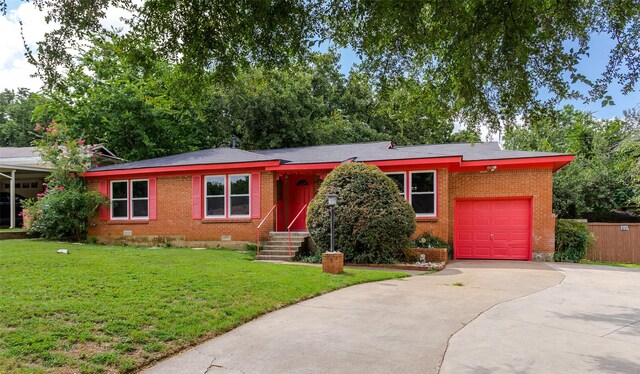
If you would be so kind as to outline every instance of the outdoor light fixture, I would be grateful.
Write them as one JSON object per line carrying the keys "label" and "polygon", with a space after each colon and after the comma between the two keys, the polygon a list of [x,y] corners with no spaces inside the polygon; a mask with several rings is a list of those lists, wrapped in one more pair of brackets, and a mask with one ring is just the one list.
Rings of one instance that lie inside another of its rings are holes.
{"label": "outdoor light fixture", "polygon": [[335,194],[328,194],[327,197],[327,205],[332,207],[337,205],[337,197],[339,197]]}
{"label": "outdoor light fixture", "polygon": [[327,194],[327,205],[329,206],[330,210],[330,252],[334,252],[334,207],[337,206],[337,200],[338,196],[335,194]]}
{"label": "outdoor light fixture", "polygon": [[497,166],[495,165],[489,165],[491,166],[487,166],[487,171],[494,172],[497,168]]}

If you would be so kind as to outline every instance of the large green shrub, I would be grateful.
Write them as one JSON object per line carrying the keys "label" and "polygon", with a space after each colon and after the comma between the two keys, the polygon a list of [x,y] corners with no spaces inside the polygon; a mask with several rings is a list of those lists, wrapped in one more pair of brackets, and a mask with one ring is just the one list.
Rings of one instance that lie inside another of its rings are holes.
{"label": "large green shrub", "polygon": [[307,218],[307,227],[320,251],[328,250],[330,239],[330,215],[327,203],[327,194],[333,193],[338,195],[338,205],[335,209],[335,248],[344,253],[346,263],[390,263],[399,261],[404,257],[403,251],[410,242],[410,238],[416,229],[415,214],[411,206],[402,198],[396,184],[376,167],[357,163],[344,163],[332,171],[327,177],[309,206]]}
{"label": "large green shrub", "polygon": [[554,257],[555,261],[577,262],[585,257],[588,249],[593,243],[595,239],[594,235],[589,231],[586,223],[574,220],[558,219],[556,222],[556,229],[555,252]]}
{"label": "large green shrub", "polygon": [[86,237],[88,219],[96,215],[98,207],[104,203],[104,199],[97,191],[88,191],[82,180],[77,178],[76,183],[67,183],[67,187],[58,186],[49,191],[41,198],[34,201],[29,207],[29,212],[34,216],[29,232],[49,239],[63,239],[82,240]]}

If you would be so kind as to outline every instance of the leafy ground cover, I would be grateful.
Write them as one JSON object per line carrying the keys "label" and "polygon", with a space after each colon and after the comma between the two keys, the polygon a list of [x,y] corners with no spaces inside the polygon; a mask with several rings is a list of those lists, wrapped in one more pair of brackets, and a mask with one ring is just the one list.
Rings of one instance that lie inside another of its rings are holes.
{"label": "leafy ground cover", "polygon": [[[227,250],[196,250],[180,248],[153,249],[62,243],[34,240],[0,241],[0,372],[104,372],[131,371],[242,324],[264,313],[310,297],[353,284],[402,277],[407,274],[380,271],[348,270],[342,275],[334,276],[322,273],[319,267],[297,266],[252,262],[253,254]],[[71,254],[57,254],[56,249],[67,248]]]}
{"label": "leafy ground cover", "polygon": [[579,262],[582,264],[603,265],[620,267],[635,268],[640,268],[640,264],[625,263],[613,262],[608,262],[592,261],[584,259]]}

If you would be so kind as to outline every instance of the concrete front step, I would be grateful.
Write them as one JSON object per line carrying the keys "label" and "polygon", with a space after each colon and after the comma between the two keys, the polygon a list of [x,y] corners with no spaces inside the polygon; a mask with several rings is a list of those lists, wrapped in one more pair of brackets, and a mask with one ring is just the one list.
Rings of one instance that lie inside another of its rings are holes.
{"label": "concrete front step", "polygon": [[[289,235],[290,234],[286,231],[282,231],[284,232],[269,232],[269,236],[272,237],[288,237]],[[307,237],[311,235],[307,232],[293,231],[290,233],[291,237]]]}
{"label": "concrete front step", "polygon": [[[268,249],[289,249],[289,245],[286,243],[278,244],[276,243],[268,242],[261,248]],[[296,250],[301,246],[301,242],[297,244],[292,242],[291,247],[292,249],[296,249]]]}
{"label": "concrete front step", "polygon": [[[276,242],[287,243],[289,242],[289,238],[287,237],[273,237],[268,240],[271,242]],[[304,237],[291,237],[291,242],[304,242],[306,238]]]}
{"label": "concrete front step", "polygon": [[[270,240],[265,243],[260,253],[255,259],[259,260],[291,261],[305,242],[306,238],[310,236],[308,232],[300,232],[298,231],[289,233],[290,232],[284,232],[270,232],[269,234]],[[289,255],[289,242],[291,245],[291,255]]]}
{"label": "concrete front step", "polygon": [[[260,251],[260,255],[284,255],[289,256],[289,251],[287,250],[289,249],[283,250],[264,249]],[[292,256],[296,256],[296,255],[298,251],[297,249],[292,249],[291,254]]]}
{"label": "concrete front step", "polygon": [[[264,244],[265,247],[289,247],[289,242],[285,241],[269,241],[265,243]],[[291,247],[299,247],[303,245],[304,241],[293,241],[292,239],[291,243]]]}
{"label": "concrete front step", "polygon": [[287,255],[286,256],[280,255],[264,255],[260,254],[262,255],[256,256],[256,260],[263,260],[282,261],[292,261],[292,257],[291,257]]}

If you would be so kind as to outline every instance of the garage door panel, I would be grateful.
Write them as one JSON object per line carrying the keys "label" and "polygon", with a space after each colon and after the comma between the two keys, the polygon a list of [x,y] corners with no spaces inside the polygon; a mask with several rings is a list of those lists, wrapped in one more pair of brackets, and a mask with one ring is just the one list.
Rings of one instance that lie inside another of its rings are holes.
{"label": "garage door panel", "polygon": [[492,256],[495,257],[505,258],[509,257],[510,252],[509,251],[509,247],[506,245],[494,245],[493,248]]}
{"label": "garage door panel", "polygon": [[512,234],[508,232],[495,232],[493,237],[493,241],[495,242],[502,241],[508,241],[512,240]]}
{"label": "garage door panel", "polygon": [[458,250],[460,256],[464,256],[465,257],[474,255],[473,254],[473,246],[471,245],[460,245],[458,246],[457,247],[457,252]]}
{"label": "garage door panel", "polygon": [[475,245],[473,248],[473,254],[477,256],[491,256],[492,252],[492,247],[489,245]]}
{"label": "garage door panel", "polygon": [[495,200],[473,200],[457,201],[454,210],[454,226],[455,252],[457,258],[500,259],[512,259],[525,260],[530,259],[531,243],[531,199],[497,199]]}

